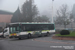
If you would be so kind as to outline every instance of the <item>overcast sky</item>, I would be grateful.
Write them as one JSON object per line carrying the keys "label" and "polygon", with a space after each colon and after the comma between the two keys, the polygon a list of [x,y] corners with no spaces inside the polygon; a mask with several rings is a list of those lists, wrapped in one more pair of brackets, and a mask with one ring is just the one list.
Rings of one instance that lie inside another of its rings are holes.
{"label": "overcast sky", "polygon": [[[0,0],[0,10],[4,10],[8,11],[13,12],[17,9],[18,5],[21,9],[22,4],[26,1],[24,0]],[[37,5],[38,9],[40,12],[40,14],[45,12],[50,13],[52,9],[52,0],[35,0],[35,4]],[[75,5],[75,0],[54,0],[54,5],[53,3],[54,7],[54,15],[57,9],[59,9],[59,5],[60,6],[63,4],[67,4],[69,6],[69,10],[71,10],[73,6],[74,3]]]}

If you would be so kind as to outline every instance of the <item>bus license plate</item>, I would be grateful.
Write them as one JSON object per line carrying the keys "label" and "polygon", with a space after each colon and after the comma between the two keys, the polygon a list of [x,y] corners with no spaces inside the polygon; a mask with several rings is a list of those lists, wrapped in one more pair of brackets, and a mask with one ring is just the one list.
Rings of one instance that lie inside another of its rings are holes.
{"label": "bus license plate", "polygon": [[16,33],[12,34],[10,35],[12,36],[16,36]]}

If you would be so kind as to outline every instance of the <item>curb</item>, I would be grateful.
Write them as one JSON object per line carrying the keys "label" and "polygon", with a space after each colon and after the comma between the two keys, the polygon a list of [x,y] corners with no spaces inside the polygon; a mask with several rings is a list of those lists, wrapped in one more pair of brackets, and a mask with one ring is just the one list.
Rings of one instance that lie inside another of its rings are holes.
{"label": "curb", "polygon": [[63,37],[59,36],[54,36],[51,38],[61,40],[75,40],[75,37],[67,37],[61,36]]}

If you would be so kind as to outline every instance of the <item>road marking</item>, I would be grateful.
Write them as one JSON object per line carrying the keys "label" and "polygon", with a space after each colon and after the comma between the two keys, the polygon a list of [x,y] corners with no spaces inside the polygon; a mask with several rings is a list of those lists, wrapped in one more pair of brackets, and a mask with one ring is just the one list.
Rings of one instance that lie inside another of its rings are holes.
{"label": "road marking", "polygon": [[50,48],[60,48],[63,49],[61,48],[66,49],[68,50],[69,49],[74,49],[74,46],[50,46]]}
{"label": "road marking", "polygon": [[60,42],[50,41],[46,41],[34,39],[34,41],[44,42],[51,43],[56,43],[67,44],[75,44],[75,43],[64,42]]}

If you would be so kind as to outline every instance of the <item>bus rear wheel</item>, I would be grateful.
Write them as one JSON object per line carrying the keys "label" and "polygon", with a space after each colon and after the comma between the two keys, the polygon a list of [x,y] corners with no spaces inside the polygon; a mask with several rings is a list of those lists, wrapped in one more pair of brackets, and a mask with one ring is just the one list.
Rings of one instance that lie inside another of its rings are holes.
{"label": "bus rear wheel", "polygon": [[47,32],[46,36],[49,36],[50,34],[51,33]]}
{"label": "bus rear wheel", "polygon": [[29,32],[28,37],[29,38],[31,38],[31,34]]}

